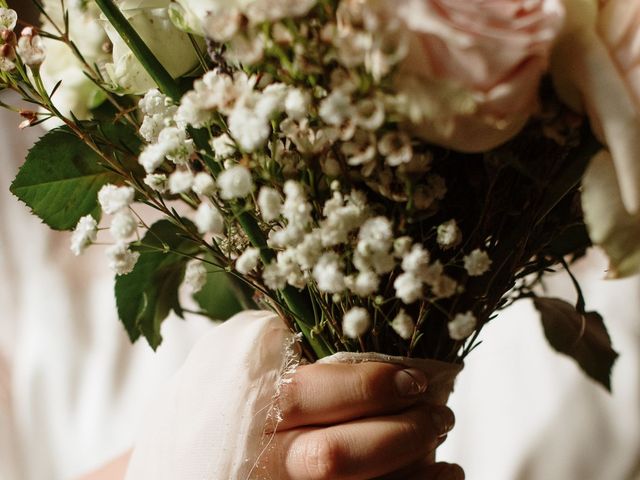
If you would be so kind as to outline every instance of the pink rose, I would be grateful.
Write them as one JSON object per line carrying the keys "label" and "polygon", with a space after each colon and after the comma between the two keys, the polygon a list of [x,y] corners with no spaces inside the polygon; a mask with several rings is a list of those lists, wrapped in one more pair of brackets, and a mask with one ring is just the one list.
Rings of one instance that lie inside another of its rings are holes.
{"label": "pink rose", "polygon": [[[400,90],[407,93],[408,102],[412,104],[412,119],[419,122],[418,134],[428,140],[461,151],[484,151],[503,143],[518,133],[536,107],[539,80],[547,68],[551,47],[563,25],[564,9],[561,0],[394,0],[392,7],[395,13],[407,26],[411,33],[411,49],[398,77]],[[416,118],[416,106],[422,104],[423,118]],[[431,92],[438,92],[439,98]]]}

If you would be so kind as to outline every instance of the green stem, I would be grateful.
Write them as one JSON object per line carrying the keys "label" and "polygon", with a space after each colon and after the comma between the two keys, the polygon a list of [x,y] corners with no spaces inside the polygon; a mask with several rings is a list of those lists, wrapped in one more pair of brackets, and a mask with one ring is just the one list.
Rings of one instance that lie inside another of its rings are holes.
{"label": "green stem", "polygon": [[[161,90],[166,95],[178,103],[184,92],[178,84],[157,59],[121,12],[113,0],[94,0],[102,12]],[[321,336],[313,334],[312,330],[315,326],[315,319],[310,304],[309,292],[300,292],[289,286],[282,290],[281,294],[294,317],[294,320],[307,341],[319,359],[333,353],[332,349]],[[235,212],[241,226],[254,246],[260,250],[262,259],[265,264],[273,260],[275,254],[267,245],[266,239],[256,220],[247,212]],[[192,135],[197,146],[200,150],[209,151],[209,145],[202,131],[194,131]]]}
{"label": "green stem", "polygon": [[178,84],[160,62],[127,20],[113,0],[94,0],[109,22],[115,29],[145,69],[163,92],[178,103],[184,92]]}

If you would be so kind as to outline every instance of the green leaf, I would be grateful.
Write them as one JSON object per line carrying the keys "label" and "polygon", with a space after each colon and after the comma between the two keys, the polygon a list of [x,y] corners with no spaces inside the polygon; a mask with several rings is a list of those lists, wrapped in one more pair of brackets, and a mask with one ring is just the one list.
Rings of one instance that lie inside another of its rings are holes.
{"label": "green leaf", "polygon": [[612,348],[611,341],[601,316],[595,312],[587,312],[580,314],[575,307],[561,299],[553,298],[534,298],[534,305],[541,315],[542,324],[548,341],[556,351],[570,356],[576,361],[586,374],[610,391],[611,387],[610,379],[612,367],[618,355]]}
{"label": "green leaf", "polygon": [[117,175],[101,166],[99,156],[86,145],[65,126],[46,133],[30,151],[25,162],[9,189],[34,212],[41,220],[54,230],[70,230],[74,228],[81,217],[90,214],[99,219],[100,209],[97,199],[97,193],[103,185],[119,181]]}
{"label": "green leaf", "polygon": [[220,271],[208,273],[207,281],[203,289],[193,296],[196,301],[204,312],[212,319],[217,320],[225,320],[242,311],[243,309],[238,299],[230,274]]}
{"label": "green leaf", "polygon": [[181,316],[182,312],[178,296],[178,291],[184,277],[185,267],[190,258],[182,254],[192,255],[198,251],[198,245],[181,236],[181,230],[167,220],[161,220],[153,225],[142,240],[141,247],[136,248],[140,256],[132,272],[116,278],[115,287],[116,302],[119,316],[131,340],[136,341],[142,334],[154,350],[162,343],[160,331],[162,323],[172,310]]}

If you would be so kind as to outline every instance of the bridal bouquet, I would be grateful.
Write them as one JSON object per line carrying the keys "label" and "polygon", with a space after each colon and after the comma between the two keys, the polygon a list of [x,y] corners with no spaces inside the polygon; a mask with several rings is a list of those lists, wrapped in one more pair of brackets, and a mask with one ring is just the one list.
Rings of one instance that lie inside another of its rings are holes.
{"label": "bridal bouquet", "polygon": [[143,335],[154,349],[161,343],[160,326],[170,311],[184,314],[178,291],[186,283],[205,314],[221,318],[229,310],[266,305],[277,312],[299,336],[310,361],[337,352],[373,352],[459,363],[478,345],[481,330],[500,310],[523,298],[533,298],[552,347],[575,358],[586,373],[609,389],[610,371],[616,357],[600,315],[587,310],[577,282],[577,305],[540,295],[547,273],[570,267],[593,243],[603,248],[610,257],[609,277],[627,276],[640,270],[640,83],[638,79],[640,2],[624,0],[103,0],[88,1],[34,0],[42,15],[41,27],[20,26],[15,12],[0,0],[0,88],[17,92],[23,101],[8,107],[21,116],[20,129],[43,123],[51,129],[31,150],[11,189],[50,228],[70,231],[71,250],[77,255],[93,244],[105,244],[106,260],[117,275],[115,289],[119,315],[132,341]]}

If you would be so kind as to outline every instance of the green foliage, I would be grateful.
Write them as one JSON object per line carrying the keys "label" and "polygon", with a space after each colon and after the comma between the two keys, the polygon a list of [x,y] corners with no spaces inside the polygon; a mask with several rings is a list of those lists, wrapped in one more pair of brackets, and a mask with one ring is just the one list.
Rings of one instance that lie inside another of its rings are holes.
{"label": "green foliage", "polygon": [[611,392],[611,371],[618,354],[612,349],[611,341],[601,316],[595,312],[586,312],[580,313],[577,308],[561,299],[553,298],[534,298],[534,305],[541,315],[542,322],[547,339],[553,348],[559,352],[570,356],[576,361],[586,374],[606,388]]}
{"label": "green foliage", "polygon": [[236,314],[244,309],[241,305],[234,290],[233,279],[230,274],[222,271],[216,271],[208,274],[207,282],[201,291],[195,294],[194,298],[202,309],[211,319],[218,320],[225,320]]}
{"label": "green foliage", "polygon": [[150,346],[155,349],[162,343],[160,331],[162,323],[172,310],[182,317],[182,310],[178,296],[178,290],[183,280],[186,265],[190,258],[185,255],[194,255],[198,250],[198,245],[192,241],[181,236],[181,230],[168,220],[161,220],[153,225],[144,237],[138,250],[140,256],[132,272],[127,275],[117,277],[115,285],[116,302],[119,316],[131,340],[135,341],[142,335],[146,338]]}
{"label": "green foliage", "polygon": [[11,186],[11,192],[27,205],[41,220],[54,230],[70,230],[74,228],[81,217],[90,214],[99,219],[100,209],[97,199],[97,193],[104,184],[118,181],[118,176],[101,165],[99,156],[86,145],[65,126],[45,134],[30,151],[25,162]]}

